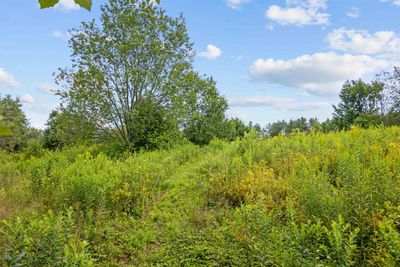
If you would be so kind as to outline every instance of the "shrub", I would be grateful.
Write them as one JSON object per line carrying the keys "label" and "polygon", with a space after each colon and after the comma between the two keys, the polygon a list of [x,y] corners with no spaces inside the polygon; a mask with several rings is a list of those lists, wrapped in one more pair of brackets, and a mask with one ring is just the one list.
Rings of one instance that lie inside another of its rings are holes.
{"label": "shrub", "polygon": [[72,212],[70,209],[68,212],[57,215],[49,211],[43,218],[33,217],[30,221],[22,220],[18,218],[11,222],[3,221],[0,230],[0,239],[2,242],[0,249],[2,255],[0,263],[7,266],[92,266],[94,262],[89,254],[87,250],[87,243],[78,239],[74,234],[74,223],[72,217]]}

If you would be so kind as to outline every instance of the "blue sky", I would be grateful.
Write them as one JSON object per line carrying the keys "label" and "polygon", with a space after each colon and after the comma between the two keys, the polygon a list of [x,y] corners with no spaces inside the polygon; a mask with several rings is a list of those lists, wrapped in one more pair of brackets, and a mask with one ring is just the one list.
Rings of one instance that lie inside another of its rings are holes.
{"label": "blue sky", "polygon": [[[228,100],[230,104],[228,115],[259,123],[263,126],[269,122],[303,116],[325,119],[331,116],[333,104],[338,103],[338,94],[344,81],[348,79],[372,79],[375,73],[391,69],[400,62],[400,0],[213,0],[161,0],[161,4],[172,17],[182,12],[188,24],[188,30],[196,50],[195,68],[200,72],[214,77],[220,91]],[[92,13],[79,9],[69,0],[62,0],[56,8],[43,10],[39,8],[36,0],[3,0],[0,12],[0,92],[2,96],[9,94],[20,97],[24,106],[24,110],[33,126],[43,128],[51,110],[57,107],[59,99],[51,93],[55,88],[52,73],[70,65],[67,31],[84,21],[100,17],[100,5],[107,1],[95,1]]]}

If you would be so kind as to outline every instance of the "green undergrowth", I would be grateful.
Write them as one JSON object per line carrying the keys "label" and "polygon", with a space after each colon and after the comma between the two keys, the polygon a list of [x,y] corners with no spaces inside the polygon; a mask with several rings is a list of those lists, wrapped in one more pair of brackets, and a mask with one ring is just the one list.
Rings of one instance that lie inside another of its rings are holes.
{"label": "green undergrowth", "polygon": [[269,139],[261,139],[251,132],[243,140],[230,143],[215,141],[204,147],[185,145],[167,150],[121,155],[117,158],[110,158],[97,147],[79,147],[57,152],[42,151],[37,157],[27,153],[11,154],[0,153],[0,266],[11,266],[395,266],[400,264],[400,127],[363,130],[356,128],[346,132],[323,134],[317,133],[280,136]]}

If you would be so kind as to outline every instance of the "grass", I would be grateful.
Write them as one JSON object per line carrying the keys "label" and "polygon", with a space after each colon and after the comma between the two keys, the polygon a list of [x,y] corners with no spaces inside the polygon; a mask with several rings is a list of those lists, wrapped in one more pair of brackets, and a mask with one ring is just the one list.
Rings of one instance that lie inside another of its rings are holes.
{"label": "grass", "polygon": [[251,133],[242,140],[230,143],[216,141],[205,147],[186,145],[168,150],[122,155],[118,158],[109,158],[96,147],[77,147],[58,152],[44,151],[37,157],[23,153],[14,155],[0,154],[0,256],[0,265],[11,266],[274,266],[393,266],[400,263],[400,145],[400,127],[363,130],[356,128],[346,132],[323,134],[318,133],[281,136],[270,139],[261,139]]}

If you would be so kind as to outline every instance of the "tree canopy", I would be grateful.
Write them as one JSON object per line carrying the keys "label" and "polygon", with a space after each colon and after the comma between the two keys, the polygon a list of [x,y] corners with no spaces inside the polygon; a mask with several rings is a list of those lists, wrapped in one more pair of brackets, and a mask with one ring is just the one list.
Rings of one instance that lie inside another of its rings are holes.
{"label": "tree canopy", "polygon": [[[193,47],[187,32],[185,20],[182,16],[171,17],[158,5],[160,1],[148,0],[112,0],[102,6],[100,19],[82,23],[80,27],[71,30],[69,44],[72,50],[72,63],[70,67],[59,70],[55,81],[64,88],[57,93],[63,101],[61,110],[51,113],[44,136],[45,147],[56,148],[84,142],[111,140],[133,150],[143,148],[152,149],[184,139],[202,145],[209,143],[215,137],[232,141],[253,129],[261,136],[273,136],[295,132],[310,132],[315,130],[324,132],[348,129],[353,125],[364,127],[381,124],[388,125],[395,125],[400,123],[400,68],[395,68],[393,73],[383,73],[376,80],[369,83],[361,80],[347,81],[340,92],[340,103],[334,107],[333,119],[320,123],[315,119],[300,118],[295,120],[281,121],[270,124],[263,130],[260,125],[246,125],[238,119],[225,119],[225,113],[228,108],[227,100],[219,94],[214,78],[204,76],[195,71],[193,67],[194,56]],[[59,0],[40,1],[43,8],[55,5]],[[91,1],[76,1],[80,5],[90,10]],[[0,136],[2,131],[0,123]]]}
{"label": "tree canopy", "polygon": [[393,73],[387,72],[380,73],[374,81],[368,83],[361,80],[351,81],[347,81],[344,85],[340,93],[340,102],[334,109],[333,120],[339,129],[349,129],[351,125],[357,125],[363,127],[367,127],[375,125],[398,125],[400,121],[400,69],[395,67]]}
{"label": "tree canopy", "polygon": [[5,97],[0,99],[0,148],[9,151],[14,151],[21,150],[23,147],[25,142],[25,138],[28,132],[28,122],[24,113],[21,108],[22,106],[18,98],[14,100],[9,94]]}
{"label": "tree canopy", "polygon": [[11,133],[10,129],[9,129],[2,124],[4,123],[0,123],[0,136],[10,136],[11,134]]}
{"label": "tree canopy", "polygon": [[[187,33],[185,21],[182,16],[175,18],[168,16],[163,9],[151,0],[112,0],[107,4],[102,6],[100,24],[94,20],[82,23],[79,28],[71,30],[70,46],[72,50],[72,67],[60,70],[56,78],[57,82],[65,88],[58,93],[63,100],[64,110],[94,124],[96,134],[123,141],[128,146],[147,146],[150,138],[163,138],[171,135],[173,131],[179,131],[186,127],[194,127],[193,119],[207,122],[204,127],[212,128],[219,122],[224,120],[224,113],[227,107],[226,100],[219,95],[214,81],[195,72],[192,66],[194,56],[192,44]],[[210,131],[201,130],[206,136]],[[147,136],[147,141],[142,140],[143,135]],[[145,116],[152,118],[144,120]]]}

